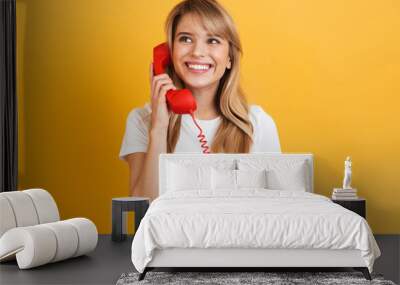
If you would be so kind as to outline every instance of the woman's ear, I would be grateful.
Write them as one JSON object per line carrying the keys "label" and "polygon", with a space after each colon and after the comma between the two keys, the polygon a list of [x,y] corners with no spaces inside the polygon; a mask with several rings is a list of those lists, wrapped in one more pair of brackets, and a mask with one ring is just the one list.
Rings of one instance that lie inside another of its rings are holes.
{"label": "woman's ear", "polygon": [[231,60],[229,57],[228,61],[229,60],[227,65],[227,69],[231,69]]}

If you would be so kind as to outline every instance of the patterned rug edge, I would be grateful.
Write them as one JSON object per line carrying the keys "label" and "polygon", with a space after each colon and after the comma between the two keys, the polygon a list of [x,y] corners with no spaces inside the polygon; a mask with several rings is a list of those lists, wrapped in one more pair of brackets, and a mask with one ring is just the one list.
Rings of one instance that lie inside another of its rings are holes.
{"label": "patterned rug edge", "polygon": [[147,273],[144,280],[138,281],[139,273],[133,272],[123,273],[117,281],[116,285],[137,285],[160,284],[158,285],[169,284],[173,285],[182,284],[211,284],[216,285],[239,284],[243,285],[250,284],[263,284],[270,285],[283,284],[287,285],[310,284],[324,284],[331,285],[348,284],[361,285],[365,284],[388,285],[397,285],[389,280],[385,280],[381,274],[371,274],[372,281],[366,280],[361,272],[170,272],[152,271]]}

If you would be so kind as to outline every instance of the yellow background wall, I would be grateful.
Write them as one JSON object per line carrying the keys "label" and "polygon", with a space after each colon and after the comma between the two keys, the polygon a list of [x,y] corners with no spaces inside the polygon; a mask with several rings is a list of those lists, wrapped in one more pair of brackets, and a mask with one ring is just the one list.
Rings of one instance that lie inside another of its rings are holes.
{"label": "yellow background wall", "polygon": [[[277,1],[255,0],[251,1],[223,0],[222,4],[229,10],[237,24],[244,50],[242,65],[242,82],[250,103],[260,104],[274,118],[279,132],[283,152],[310,152],[315,154],[315,188],[317,193],[330,196],[333,187],[341,186],[343,175],[343,161],[348,154],[353,158],[353,186],[358,188],[360,196],[366,197],[368,221],[376,234],[400,233],[399,147],[400,143],[399,121],[400,69],[400,1],[344,1]],[[111,198],[128,195],[128,166],[118,156],[128,112],[133,108],[142,106],[149,101],[148,71],[153,46],[164,40],[163,24],[168,12],[178,1],[154,0],[150,1],[128,0],[17,0],[17,42],[20,157],[19,162],[20,189],[39,187],[49,190],[58,203],[62,218],[82,216],[92,219],[101,233],[111,233]]]}

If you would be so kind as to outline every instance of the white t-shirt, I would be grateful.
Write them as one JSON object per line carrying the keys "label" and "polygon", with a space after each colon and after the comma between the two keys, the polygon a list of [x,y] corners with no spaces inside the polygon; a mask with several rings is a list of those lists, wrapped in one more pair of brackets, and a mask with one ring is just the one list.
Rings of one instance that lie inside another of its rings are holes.
{"label": "white t-shirt", "polygon": [[[146,123],[142,118],[151,113],[151,106],[148,102],[143,108],[134,108],[128,115],[126,122],[126,128],[119,155],[119,159],[124,159],[124,155],[137,152],[147,152],[149,138],[150,118]],[[279,138],[276,126],[272,118],[258,105],[250,105],[249,117],[254,129],[253,136],[254,142],[250,149],[250,153],[259,152],[281,152]],[[192,117],[185,113],[182,117],[180,135],[176,145],[174,153],[190,152],[193,153],[204,153],[198,138],[199,130],[194,123]],[[211,147],[215,135],[221,120],[221,116],[210,120],[200,120],[196,118],[196,121],[200,126],[207,141],[207,145]]]}

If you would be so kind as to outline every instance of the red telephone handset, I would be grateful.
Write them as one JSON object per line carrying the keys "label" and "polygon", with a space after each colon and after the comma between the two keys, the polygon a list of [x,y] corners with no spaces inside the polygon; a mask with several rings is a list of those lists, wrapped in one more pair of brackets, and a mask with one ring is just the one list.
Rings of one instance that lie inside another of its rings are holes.
{"label": "red telephone handset", "polygon": [[[177,114],[190,114],[195,124],[199,129],[201,133],[197,136],[200,138],[201,146],[203,149],[203,153],[210,153],[205,137],[201,128],[197,123],[194,117],[193,112],[197,109],[197,105],[195,99],[190,90],[187,89],[175,90],[170,89],[166,94],[166,98],[167,104],[171,111]],[[166,72],[166,67],[171,64],[171,61],[168,44],[165,42],[154,47],[153,52],[153,64],[154,74],[158,75]]]}
{"label": "red telephone handset", "polygon": [[[190,90],[186,89],[180,90],[169,90],[166,95],[166,99],[172,111],[177,114],[189,114],[195,111],[197,107],[196,102]],[[166,42],[154,47],[153,52],[154,60],[153,64],[155,76],[166,72],[166,67],[171,64],[171,61],[169,53],[169,48]]]}

